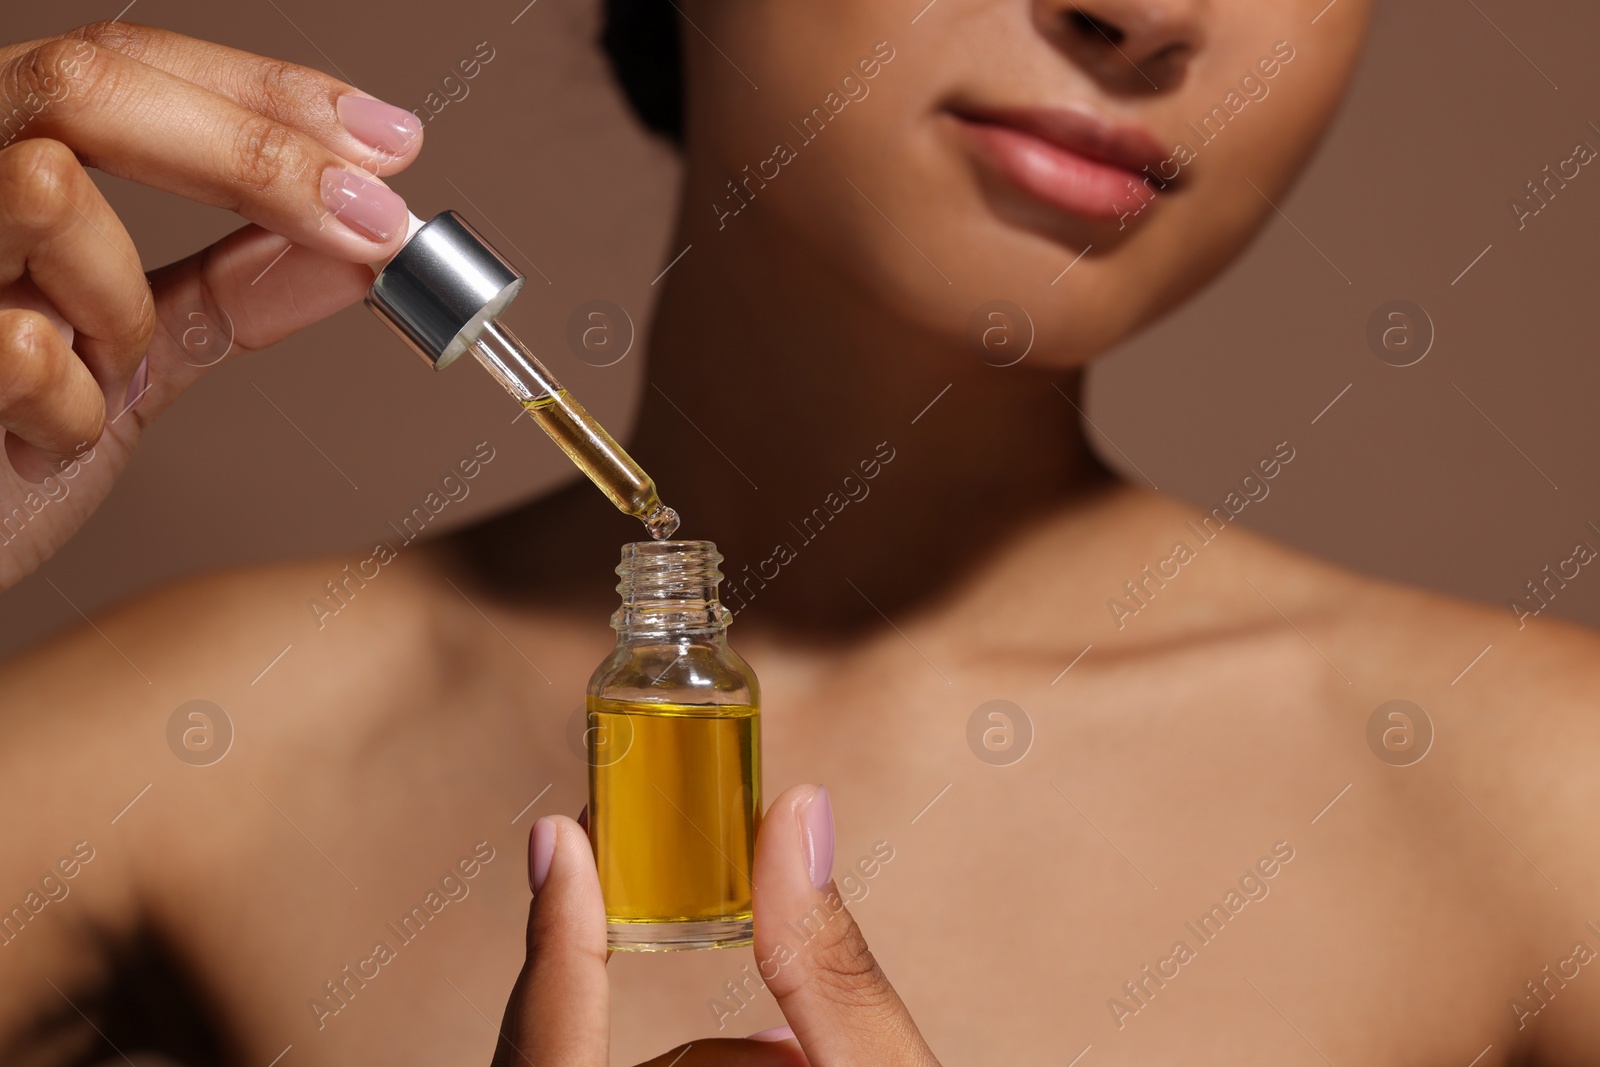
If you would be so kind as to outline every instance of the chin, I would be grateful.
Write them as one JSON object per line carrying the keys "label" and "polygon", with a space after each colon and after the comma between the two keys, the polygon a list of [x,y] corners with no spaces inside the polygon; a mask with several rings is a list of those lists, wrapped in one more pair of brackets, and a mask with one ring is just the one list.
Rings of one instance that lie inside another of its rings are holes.
{"label": "chin", "polygon": [[[976,366],[1062,371],[1083,366],[1146,326],[1204,284],[1204,277],[1187,284],[1185,272],[1169,257],[1157,272],[1136,242],[1079,256],[1079,249],[996,217],[980,206],[974,208],[965,225],[934,232],[923,246],[938,269],[905,243],[839,253],[841,262],[854,263],[849,279],[889,316]],[[1011,362],[1020,344],[1027,356]]]}

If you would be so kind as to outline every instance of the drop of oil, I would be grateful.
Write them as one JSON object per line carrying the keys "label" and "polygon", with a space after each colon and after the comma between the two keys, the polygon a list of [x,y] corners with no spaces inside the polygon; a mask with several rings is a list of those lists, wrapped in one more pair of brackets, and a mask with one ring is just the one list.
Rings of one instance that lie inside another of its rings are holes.
{"label": "drop of oil", "polygon": [[661,540],[669,538],[676,532],[680,524],[680,518],[675,510],[667,506],[658,504],[647,517],[643,520],[652,538],[656,540]]}

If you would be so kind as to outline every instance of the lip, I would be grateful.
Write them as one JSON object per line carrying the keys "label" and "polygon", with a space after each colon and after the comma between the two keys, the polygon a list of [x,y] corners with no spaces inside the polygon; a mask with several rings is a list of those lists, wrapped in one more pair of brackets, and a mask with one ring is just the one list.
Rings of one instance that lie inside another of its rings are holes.
{"label": "lip", "polygon": [[1168,158],[1153,136],[1139,127],[1113,124],[1083,110],[1059,108],[961,108],[950,110],[968,142],[988,164],[1032,197],[1072,214],[1092,219],[1114,219],[1143,210],[1163,187],[1171,188],[1176,182],[1147,181]]}

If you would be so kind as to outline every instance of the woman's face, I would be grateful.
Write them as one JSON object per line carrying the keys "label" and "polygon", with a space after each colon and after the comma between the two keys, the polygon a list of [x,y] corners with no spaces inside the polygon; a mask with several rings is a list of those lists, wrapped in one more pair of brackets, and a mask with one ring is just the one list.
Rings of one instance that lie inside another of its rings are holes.
{"label": "woman's face", "polygon": [[1367,0],[932,0],[701,0],[687,4],[689,211],[704,210],[717,232],[743,227],[767,241],[797,243],[900,320],[952,336],[972,337],[990,321],[984,306],[1001,299],[1023,308],[1037,332],[1031,363],[1080,364],[1170,307],[1218,272],[1274,209],[1326,125],[1349,78],[1367,17]]}

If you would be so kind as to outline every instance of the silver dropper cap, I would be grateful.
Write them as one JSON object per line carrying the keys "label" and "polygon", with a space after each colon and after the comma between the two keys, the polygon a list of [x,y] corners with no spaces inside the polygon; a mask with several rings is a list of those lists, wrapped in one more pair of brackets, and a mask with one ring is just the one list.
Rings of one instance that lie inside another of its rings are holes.
{"label": "silver dropper cap", "polygon": [[445,211],[416,229],[401,250],[380,269],[366,296],[367,305],[435,369],[446,367],[470,347],[490,320],[497,318],[520,290],[526,279],[455,211]]}

